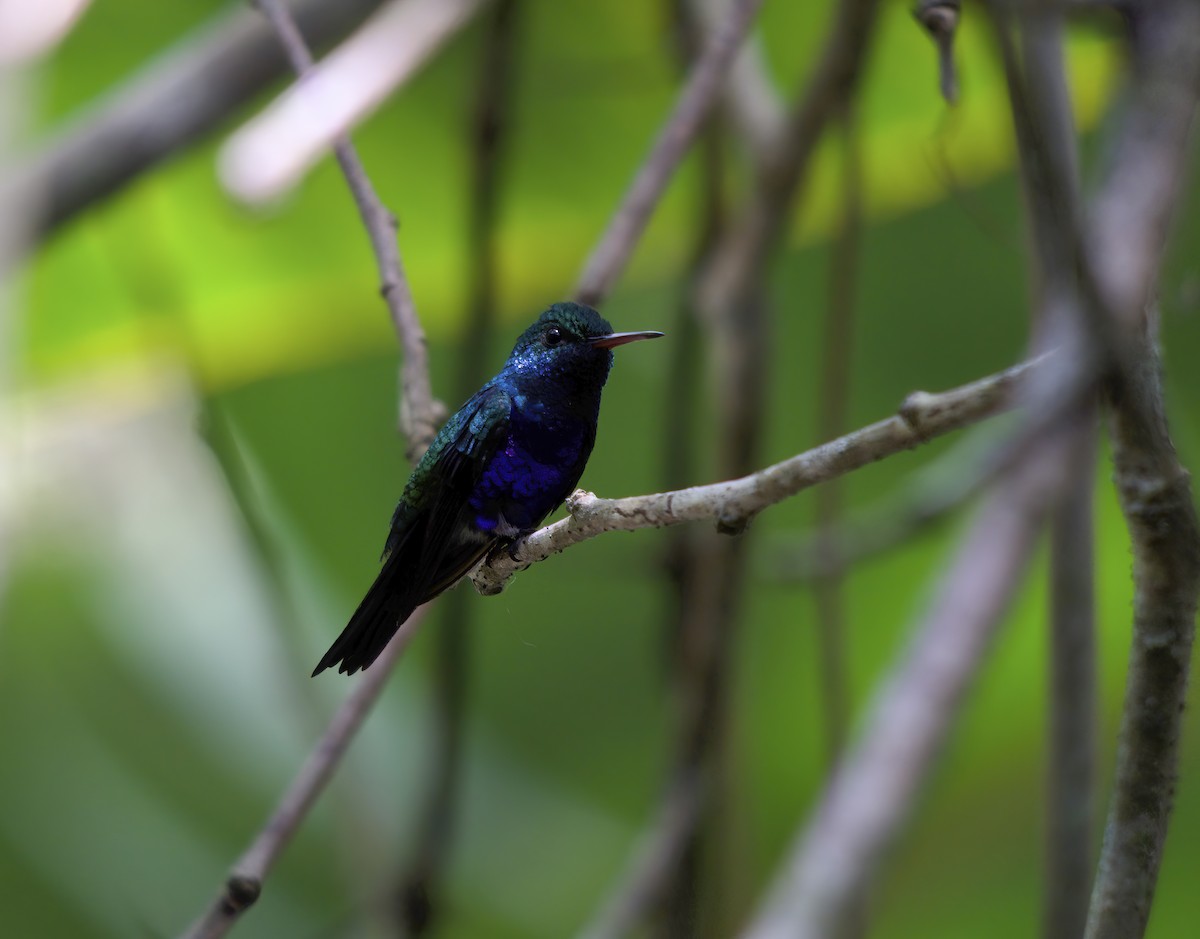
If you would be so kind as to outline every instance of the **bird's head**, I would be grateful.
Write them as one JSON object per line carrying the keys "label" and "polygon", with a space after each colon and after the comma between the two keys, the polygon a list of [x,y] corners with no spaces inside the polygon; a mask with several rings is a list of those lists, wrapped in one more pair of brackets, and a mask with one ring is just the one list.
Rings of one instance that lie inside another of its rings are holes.
{"label": "bird's head", "polygon": [[520,372],[528,371],[541,376],[602,386],[612,363],[612,347],[639,340],[661,337],[662,332],[650,331],[614,333],[608,321],[592,308],[572,302],[560,302],[551,306],[519,337],[507,364]]}

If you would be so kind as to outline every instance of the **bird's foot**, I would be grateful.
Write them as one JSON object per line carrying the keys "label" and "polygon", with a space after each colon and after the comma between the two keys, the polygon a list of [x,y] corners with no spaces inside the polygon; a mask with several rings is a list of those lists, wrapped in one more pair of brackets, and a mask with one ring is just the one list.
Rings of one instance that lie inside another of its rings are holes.
{"label": "bird's foot", "polygon": [[526,537],[534,532],[537,528],[521,529],[513,535],[500,541],[489,553],[488,559],[489,563],[503,555],[507,556],[508,560],[514,563],[520,563],[517,553],[523,544]]}

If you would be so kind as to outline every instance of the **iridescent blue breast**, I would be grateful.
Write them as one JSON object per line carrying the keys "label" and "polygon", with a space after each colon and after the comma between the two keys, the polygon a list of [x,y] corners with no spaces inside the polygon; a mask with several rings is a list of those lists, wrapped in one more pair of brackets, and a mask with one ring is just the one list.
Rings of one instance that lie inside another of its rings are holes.
{"label": "iridescent blue breast", "polygon": [[515,401],[507,439],[488,462],[468,503],[475,514],[475,524],[479,530],[507,538],[534,528],[570,493],[578,481],[594,441],[594,432],[586,421],[570,415],[548,413],[540,408],[523,408]]}

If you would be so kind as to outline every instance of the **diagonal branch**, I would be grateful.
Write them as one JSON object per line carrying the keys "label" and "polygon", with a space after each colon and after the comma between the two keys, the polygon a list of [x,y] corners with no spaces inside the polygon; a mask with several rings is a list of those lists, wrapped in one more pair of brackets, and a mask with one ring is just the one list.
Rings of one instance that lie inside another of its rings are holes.
{"label": "diagonal branch", "polygon": [[724,22],[713,32],[707,48],[696,64],[672,112],[603,235],[586,262],[575,291],[578,302],[596,306],[605,298],[628,261],[665,189],[713,108],[734,59],[763,0],[734,0]]}
{"label": "diagonal branch", "polygon": [[664,527],[688,521],[707,520],[737,526],[760,511],[807,488],[983,420],[1011,407],[1018,382],[1036,371],[1044,356],[940,394],[913,392],[902,405],[898,414],[747,476],[737,479],[679,490],[618,499],[603,499],[578,489],[568,500],[569,517],[533,533],[512,548],[484,561],[470,574],[478,590],[485,595],[499,593],[512,575],[569,547],[605,532]]}
{"label": "diagonal branch", "polygon": [[[401,374],[400,426],[408,442],[406,457],[414,463],[427,448],[445,416],[444,409],[432,396],[426,340],[399,254],[395,217],[381,202],[350,139],[340,134],[333,143],[335,156],[351,191],[370,240],[381,279],[380,291],[386,303],[404,352]],[[303,78],[312,72],[314,61],[297,24],[281,0],[252,0],[270,21],[296,73]]]}
{"label": "diagonal branch", "polygon": [[393,669],[422,623],[427,606],[418,609],[401,627],[372,667],[364,673],[281,798],[278,805],[247,850],[235,863],[221,889],[204,914],[183,933],[181,939],[218,939],[226,934],[244,912],[258,900],[266,878],[328,782],[354,736],[376,701]]}

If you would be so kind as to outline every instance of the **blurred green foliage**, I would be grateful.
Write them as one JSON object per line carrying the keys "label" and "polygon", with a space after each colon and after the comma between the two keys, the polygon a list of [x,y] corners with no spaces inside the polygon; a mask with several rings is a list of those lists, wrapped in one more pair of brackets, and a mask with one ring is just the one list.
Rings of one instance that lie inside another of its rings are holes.
{"label": "blurred green foliage", "polygon": [[[22,278],[11,407],[32,421],[14,478],[25,487],[0,606],[0,900],[9,936],[172,935],[198,912],[272,805],[349,683],[306,676],[370,579],[406,468],[395,432],[395,349],[363,231],[335,168],[326,161],[288,202],[258,214],[231,205],[217,187],[212,161],[219,137],[179,157],[71,224],[41,249]],[[500,598],[475,598],[463,812],[450,868],[447,936],[552,937],[571,934],[600,903],[655,803],[669,746],[660,532],[600,537],[521,575]],[[970,15],[961,34],[962,104],[950,111],[936,97],[933,53],[900,2],[887,4],[861,107],[869,217],[862,257],[851,410],[855,426],[889,414],[908,391],[962,383],[1021,358],[1028,320],[1021,218],[1006,100],[985,33]],[[526,4],[500,232],[502,321],[489,360],[498,366],[517,331],[547,302],[563,297],[671,103],[677,85],[664,4],[537,2]],[[1045,719],[1045,584],[1041,560],[1011,614],[938,772],[873,899],[873,936],[984,939],[1034,934],[1039,924]],[[740,625],[732,748],[735,837],[724,860],[735,918],[748,909],[820,788],[823,762],[811,593],[770,577],[771,547],[812,520],[807,494],[776,507],[755,522],[753,572]],[[334,784],[240,929],[254,936],[368,935],[405,858],[428,758],[429,665],[436,613],[401,666]],[[355,135],[381,196],[401,216],[401,247],[432,347],[435,392],[450,395],[465,308],[469,128],[479,30],[473,27]],[[813,445],[829,229],[838,212],[838,147],[826,141],[773,282],[775,329],[765,464]],[[38,130],[52,128],[222,6],[109,0],[94,7],[36,75]],[[897,654],[955,543],[956,521],[858,569],[848,583],[850,667],[857,710]],[[620,353],[584,485],[608,496],[659,489],[666,344]],[[1188,366],[1198,346],[1200,215],[1194,186],[1161,296],[1172,417],[1185,464],[1200,461],[1200,375]],[[675,182],[606,314],[618,328],[670,328],[695,216],[692,165]],[[1096,500],[1104,774],[1110,776],[1130,620],[1129,547],[1102,461]],[[1200,914],[1192,882],[1200,856],[1200,748],[1189,720],[1176,812],[1150,936],[1185,936]],[[1105,105],[1121,64],[1110,37],[1086,30],[1070,39],[1073,96],[1090,141],[1089,173],[1103,163]],[[794,88],[819,48],[830,4],[771,4],[763,14],[763,46],[782,89]],[[852,509],[884,496],[952,442],[943,442],[856,473],[846,484]],[[255,517],[246,522],[201,435],[206,420],[225,424]],[[702,443],[711,447],[707,401],[698,410]]]}

